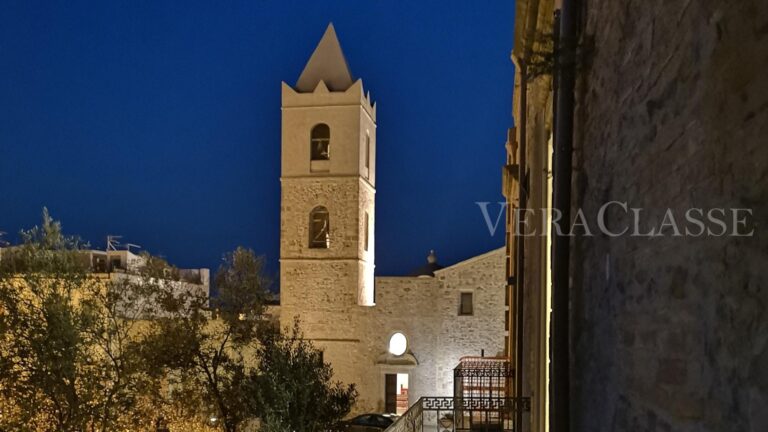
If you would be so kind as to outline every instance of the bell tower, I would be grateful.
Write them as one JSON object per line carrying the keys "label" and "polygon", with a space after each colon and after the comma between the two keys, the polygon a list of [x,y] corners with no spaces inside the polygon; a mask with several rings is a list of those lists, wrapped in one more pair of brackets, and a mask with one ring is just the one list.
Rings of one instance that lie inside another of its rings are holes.
{"label": "bell tower", "polygon": [[[282,82],[281,226],[280,262],[281,315],[285,326],[296,316],[300,317],[303,330],[308,338],[318,341],[330,340],[343,342],[339,335],[351,335],[358,326],[354,321],[360,307],[373,306],[374,261],[376,110],[360,79],[354,81],[332,24],[327,28],[294,87]],[[343,375],[343,367],[339,368],[330,357],[336,371]],[[334,351],[330,345],[326,347],[326,357]],[[350,336],[350,341],[360,340]]]}

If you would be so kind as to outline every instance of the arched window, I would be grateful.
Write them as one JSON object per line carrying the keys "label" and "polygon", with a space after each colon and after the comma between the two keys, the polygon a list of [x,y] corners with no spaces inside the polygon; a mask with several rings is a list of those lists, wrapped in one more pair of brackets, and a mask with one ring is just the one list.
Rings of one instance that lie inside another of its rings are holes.
{"label": "arched window", "polygon": [[329,248],[330,241],[329,212],[325,207],[319,206],[313,209],[310,214],[309,229],[309,248],[320,248],[325,249]]}
{"label": "arched window", "polygon": [[321,123],[314,126],[311,131],[311,160],[329,160],[330,156],[329,149],[330,151],[330,130],[329,126],[323,123]]}

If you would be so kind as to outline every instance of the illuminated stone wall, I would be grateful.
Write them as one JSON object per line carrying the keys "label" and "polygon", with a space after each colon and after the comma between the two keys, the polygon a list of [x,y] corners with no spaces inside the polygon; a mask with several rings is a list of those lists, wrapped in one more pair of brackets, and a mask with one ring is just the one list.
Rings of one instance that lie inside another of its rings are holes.
{"label": "illuminated stone wall", "polygon": [[[299,317],[305,336],[324,351],[324,358],[332,364],[336,379],[346,383],[355,383],[360,393],[355,412],[384,411],[385,373],[410,373],[411,403],[420,395],[452,395],[452,370],[463,355],[494,355],[502,350],[504,339],[504,258],[502,250],[493,251],[439,271],[437,277],[414,277],[374,278],[376,147],[376,110],[360,81],[351,80],[333,29],[329,28],[295,88],[283,83],[282,96],[280,283],[281,299],[279,318],[283,326],[291,325],[294,317]],[[309,248],[310,213],[317,205],[328,209],[330,240],[328,249]],[[310,135],[313,127],[320,123],[328,125],[330,132],[329,160],[311,160]],[[402,332],[408,339],[409,350],[403,357],[388,354],[388,340],[394,332]],[[460,291],[474,292],[474,316],[457,316]]]}
{"label": "illuminated stone wall", "polygon": [[[505,306],[504,302],[506,282],[505,269],[505,250],[501,248],[475,257],[450,267],[437,271],[436,275],[440,282],[438,312],[442,318],[438,339],[444,348],[436,360],[437,389],[438,395],[451,395],[453,387],[453,370],[462,356],[482,356],[492,357],[503,355],[505,333],[504,322]],[[473,293],[473,315],[459,315],[460,293]]]}
{"label": "illuminated stone wall", "polygon": [[[462,356],[494,356],[503,352],[504,336],[504,308],[505,258],[503,249],[498,249],[435,272],[437,277],[379,277],[375,279],[376,305],[372,307],[358,306],[352,290],[337,289],[354,271],[347,262],[332,266],[325,262],[313,265],[305,262],[282,262],[280,279],[291,287],[281,295],[280,320],[286,326],[293,315],[300,315],[303,329],[308,337],[325,352],[325,359],[331,362],[336,378],[347,383],[355,383],[361,394],[355,412],[383,411],[385,390],[384,377],[386,373],[408,373],[410,404],[422,396],[449,396],[453,394],[453,370]],[[396,357],[388,353],[389,338],[396,332],[403,333],[409,341],[406,356]],[[473,316],[459,316],[459,304],[461,292],[473,292]],[[311,289],[306,283],[308,274],[323,275],[315,278]]]}
{"label": "illuminated stone wall", "polygon": [[[612,0],[587,1],[582,28],[587,50],[577,90],[576,147],[574,174],[575,203],[591,218],[605,201],[616,200],[647,209],[649,226],[658,225],[666,207],[681,215],[687,208],[753,208],[755,236],[751,237],[672,237],[669,231],[659,238],[605,237],[579,238],[573,253],[572,408],[575,431],[728,431],[755,432],[768,430],[768,235],[765,223],[768,212],[768,86],[768,3],[762,0],[617,2]],[[608,215],[612,227],[624,226],[628,219],[619,212]]]}
{"label": "illuminated stone wall", "polygon": [[[504,322],[505,257],[503,249],[497,249],[437,271],[435,277],[376,277],[376,305],[372,308],[363,309],[361,323],[366,329],[360,346],[370,360],[363,368],[366,396],[373,410],[380,411],[384,409],[384,373],[409,373],[409,402],[413,403],[421,396],[451,396],[453,392],[453,370],[463,356],[494,356],[502,353],[505,335]],[[418,363],[414,366],[398,364],[404,360],[387,355],[389,338],[396,332],[404,333],[408,341],[408,353]],[[458,315],[461,292],[471,292],[473,296],[473,314],[465,316]]]}

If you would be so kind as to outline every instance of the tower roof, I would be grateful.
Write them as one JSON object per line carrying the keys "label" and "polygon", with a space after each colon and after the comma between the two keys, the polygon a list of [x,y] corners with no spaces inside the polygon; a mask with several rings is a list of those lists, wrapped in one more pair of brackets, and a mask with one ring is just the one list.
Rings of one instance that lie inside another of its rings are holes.
{"label": "tower roof", "polygon": [[353,83],[353,79],[342,50],[332,22],[327,28],[324,34],[306,65],[295,86],[296,90],[302,92],[313,92],[321,79],[330,91],[346,91]]}

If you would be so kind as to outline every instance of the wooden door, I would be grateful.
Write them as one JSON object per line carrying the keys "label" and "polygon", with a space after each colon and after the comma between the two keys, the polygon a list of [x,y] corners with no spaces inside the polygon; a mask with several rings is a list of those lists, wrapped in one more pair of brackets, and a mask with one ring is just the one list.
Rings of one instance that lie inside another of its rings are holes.
{"label": "wooden door", "polygon": [[397,385],[397,374],[385,374],[385,413],[395,413],[397,409],[397,396],[398,392]]}

